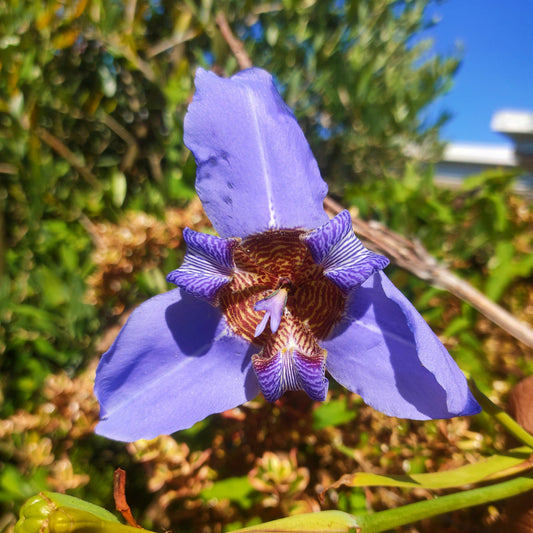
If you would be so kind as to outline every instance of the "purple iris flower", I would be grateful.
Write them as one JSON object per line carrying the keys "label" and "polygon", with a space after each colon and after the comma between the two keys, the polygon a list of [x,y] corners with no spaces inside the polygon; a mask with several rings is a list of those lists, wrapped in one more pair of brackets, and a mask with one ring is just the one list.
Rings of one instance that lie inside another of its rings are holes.
{"label": "purple iris flower", "polygon": [[219,237],[184,229],[187,250],[182,266],[169,274],[168,280],[180,287],[146,301],[134,311],[109,350],[102,357],[96,375],[95,391],[102,411],[97,433],[117,440],[128,441],[171,433],[188,427],[211,414],[233,408],[262,393],[267,400],[276,401],[286,390],[302,390],[315,400],[325,400],[328,387],[326,372],[377,410],[392,416],[415,419],[432,419],[474,414],[481,410],[470,393],[463,374],[421,316],[382,271],[389,260],[364,248],[353,232],[350,216],[346,210],[330,221],[322,207],[327,188],[305,138],[295,118],[278,93],[268,72],[252,67],[227,80],[200,69],[196,76],[196,93],[185,120],[185,144],[193,151],[197,164],[196,190]]}

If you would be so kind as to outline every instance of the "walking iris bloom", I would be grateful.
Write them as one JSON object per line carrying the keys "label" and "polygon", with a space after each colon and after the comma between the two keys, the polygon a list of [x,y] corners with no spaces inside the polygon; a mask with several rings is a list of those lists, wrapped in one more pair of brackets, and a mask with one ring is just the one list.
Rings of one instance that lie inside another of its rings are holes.
{"label": "walking iris bloom", "polygon": [[288,390],[303,390],[314,400],[325,400],[328,388],[327,372],[344,387],[361,395],[368,404],[388,415],[416,419],[432,419],[474,414],[481,410],[470,393],[462,373],[420,315],[382,272],[389,260],[365,249],[353,233],[351,218],[346,210],[330,221],[322,207],[327,189],[305,138],[289,108],[285,105],[267,72],[253,67],[226,80],[200,69],[196,77],[196,93],[185,120],[185,142],[197,159],[197,192],[219,237],[184,229],[187,250],[182,266],[167,277],[178,288],[150,299],[135,310],[109,350],[104,355],[97,370],[95,392],[102,408],[97,433],[123,442],[183,430],[211,414],[227,410],[254,398],[261,391],[266,399],[273,402]]}

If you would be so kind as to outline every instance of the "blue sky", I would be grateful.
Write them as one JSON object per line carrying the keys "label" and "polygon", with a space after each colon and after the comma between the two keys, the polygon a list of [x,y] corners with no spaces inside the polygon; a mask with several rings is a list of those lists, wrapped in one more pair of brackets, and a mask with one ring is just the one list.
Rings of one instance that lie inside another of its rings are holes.
{"label": "blue sky", "polygon": [[493,112],[507,108],[533,111],[533,0],[449,0],[439,5],[431,6],[429,13],[440,18],[440,22],[428,33],[435,41],[435,48],[438,52],[446,54],[454,53],[455,43],[463,43],[463,62],[456,76],[454,85],[450,92],[435,104],[437,110],[445,109],[452,113],[452,118],[442,130],[443,139],[454,142],[509,143],[503,135],[491,132],[490,123]]}

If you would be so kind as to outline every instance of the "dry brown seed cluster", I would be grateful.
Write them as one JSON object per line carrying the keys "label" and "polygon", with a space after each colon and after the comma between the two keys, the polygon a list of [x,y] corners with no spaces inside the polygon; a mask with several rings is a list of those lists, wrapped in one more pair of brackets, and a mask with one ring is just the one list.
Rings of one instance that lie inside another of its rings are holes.
{"label": "dry brown seed cluster", "polygon": [[167,529],[171,526],[169,514],[166,510],[173,504],[179,503],[188,514],[202,506],[202,501],[199,497],[201,491],[208,486],[210,481],[215,475],[206,463],[211,455],[211,449],[191,453],[186,443],[179,443],[170,436],[162,436],[149,441],[141,440],[128,444],[127,448],[134,462],[141,463],[144,467],[147,480],[148,491],[156,494],[146,512],[146,518]]}
{"label": "dry brown seed cluster", "polygon": [[284,516],[306,512],[315,512],[321,510],[316,500],[308,497],[304,492],[309,485],[310,477],[309,470],[305,467],[298,467],[297,454],[296,448],[292,448],[288,453],[267,451],[255,461],[255,466],[248,474],[251,486],[261,494],[261,506],[278,508]]}
{"label": "dry brown seed cluster", "polygon": [[152,216],[139,212],[129,212],[116,224],[105,222],[94,224],[89,224],[88,228],[95,243],[95,250],[92,258],[97,270],[88,278],[89,289],[87,295],[88,302],[94,305],[103,306],[110,301],[114,302],[113,314],[121,315],[128,304],[124,292],[135,280],[135,276],[141,272],[156,268],[171,250],[178,248],[182,241],[182,231],[184,227],[204,228],[208,223],[199,200],[194,200],[184,209],[173,208],[166,210],[164,220],[159,220]]}
{"label": "dry brown seed cluster", "polygon": [[75,472],[69,457],[70,452],[78,440],[93,434],[98,415],[98,406],[93,394],[93,385],[96,360],[87,369],[74,379],[69,378],[63,371],[48,377],[43,388],[44,402],[37,406],[33,412],[19,411],[7,419],[0,421],[0,443],[3,453],[12,457],[12,460],[23,473],[30,475],[39,467],[47,467],[47,482],[51,490],[62,492],[85,485],[89,482],[89,476],[82,472]]}

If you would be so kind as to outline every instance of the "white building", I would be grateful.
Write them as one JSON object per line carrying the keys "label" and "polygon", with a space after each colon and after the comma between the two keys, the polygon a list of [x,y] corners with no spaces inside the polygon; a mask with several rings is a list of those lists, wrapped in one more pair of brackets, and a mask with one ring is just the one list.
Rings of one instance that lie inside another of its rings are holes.
{"label": "white building", "polygon": [[501,133],[510,138],[514,146],[491,144],[457,143],[449,143],[445,149],[442,160],[435,165],[435,180],[439,183],[449,186],[458,186],[463,178],[492,169],[511,169],[522,168],[523,174],[517,182],[516,189],[520,192],[533,196],[533,113],[520,111],[502,110],[494,114],[491,123],[491,130]]}

